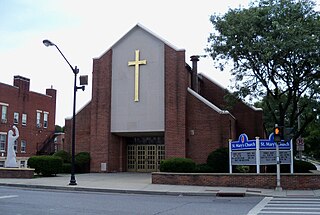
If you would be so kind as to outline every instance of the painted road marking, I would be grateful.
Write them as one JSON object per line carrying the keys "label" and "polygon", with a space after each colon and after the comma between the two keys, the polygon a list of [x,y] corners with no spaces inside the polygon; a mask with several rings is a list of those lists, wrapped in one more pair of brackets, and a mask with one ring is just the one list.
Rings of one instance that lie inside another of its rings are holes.
{"label": "painted road marking", "polygon": [[8,195],[6,196],[0,196],[0,199],[2,199],[15,198],[19,196],[17,195]]}
{"label": "painted road marking", "polygon": [[266,197],[251,210],[249,211],[248,215],[269,214],[315,214],[319,215],[320,213],[320,199],[318,198],[280,198]]}

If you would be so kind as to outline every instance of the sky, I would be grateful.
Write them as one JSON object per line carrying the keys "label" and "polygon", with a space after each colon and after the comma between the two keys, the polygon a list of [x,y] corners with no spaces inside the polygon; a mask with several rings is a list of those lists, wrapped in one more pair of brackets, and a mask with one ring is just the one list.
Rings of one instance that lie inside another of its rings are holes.
{"label": "sky", "polygon": [[[204,50],[208,44],[207,40],[213,28],[209,19],[211,14],[224,14],[231,8],[247,7],[250,0],[204,0],[198,1],[186,0],[182,1],[164,0],[159,1],[143,0],[119,0],[113,1],[95,0],[0,0],[0,82],[13,85],[13,76],[20,75],[30,79],[30,90],[45,94],[45,90],[52,87],[57,90],[56,125],[64,126],[65,118],[72,117],[73,93],[73,83],[74,75],[66,62],[54,47],[45,47],[41,41],[48,39],[57,45],[64,54],[73,67],[77,66],[80,70],[79,75],[89,75],[89,84],[84,91],[77,91],[77,112],[91,100],[92,59],[100,56],[138,23],[178,48],[186,51],[186,62],[192,65],[188,58],[192,55],[201,55],[206,54]],[[207,75],[227,89],[230,84],[230,74],[226,71],[222,72],[214,67],[214,61],[209,58],[201,58],[198,64],[198,71]]]}

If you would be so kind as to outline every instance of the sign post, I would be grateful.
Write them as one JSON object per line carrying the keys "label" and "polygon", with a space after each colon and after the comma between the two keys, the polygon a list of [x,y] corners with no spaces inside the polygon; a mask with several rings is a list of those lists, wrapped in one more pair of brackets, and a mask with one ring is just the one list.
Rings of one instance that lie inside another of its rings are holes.
{"label": "sign post", "polygon": [[279,145],[281,141],[281,132],[279,127],[276,123],[275,125],[274,130],[274,140],[276,143],[276,155],[277,171],[277,175],[276,179],[277,183],[276,190],[278,191],[282,191],[281,185],[280,174],[280,158]]}
{"label": "sign post", "polygon": [[304,142],[303,138],[299,137],[300,138],[297,138],[296,142],[296,146],[297,150],[299,153],[299,158],[301,161],[302,157],[302,151],[304,151]]}

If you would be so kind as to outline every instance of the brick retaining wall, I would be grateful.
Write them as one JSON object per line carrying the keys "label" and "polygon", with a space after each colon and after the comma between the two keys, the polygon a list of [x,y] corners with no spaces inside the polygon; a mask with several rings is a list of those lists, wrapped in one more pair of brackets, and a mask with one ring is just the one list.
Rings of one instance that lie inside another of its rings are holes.
{"label": "brick retaining wall", "polygon": [[34,169],[26,168],[0,168],[0,178],[33,178],[34,174]]}
{"label": "brick retaining wall", "polygon": [[[257,188],[274,189],[276,186],[276,174],[255,174],[249,173],[243,174],[213,173],[208,173],[204,174],[200,173],[152,173],[152,184],[162,184],[185,185],[210,186],[221,187],[240,187]],[[284,189],[294,189],[301,190],[316,189],[320,189],[320,173],[298,173],[296,174],[281,174],[281,187]]]}

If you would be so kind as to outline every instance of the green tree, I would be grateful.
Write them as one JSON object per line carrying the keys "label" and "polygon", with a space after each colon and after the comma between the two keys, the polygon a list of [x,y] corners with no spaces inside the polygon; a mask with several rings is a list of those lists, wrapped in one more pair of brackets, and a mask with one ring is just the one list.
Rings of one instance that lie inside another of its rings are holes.
{"label": "green tree", "polygon": [[[300,114],[300,118],[301,124],[305,124],[305,120],[311,119],[311,118],[315,120],[311,121],[303,131],[301,131],[301,136],[303,137],[307,137],[311,132],[312,134],[314,129],[318,129],[320,125],[318,120],[320,113],[320,103],[316,100],[311,100],[310,101],[308,97],[304,97],[300,98],[300,104],[305,104],[306,106],[304,112]],[[269,134],[274,131],[273,130],[274,126],[273,118],[273,114],[269,111],[264,111],[263,116],[266,133]],[[256,102],[254,106],[257,107],[261,108],[264,110],[268,110],[268,106],[269,104],[272,108],[273,107],[277,105],[277,101],[276,101],[271,97],[268,98],[266,95],[261,101],[257,102]],[[285,125],[289,125],[290,124],[288,116],[291,116],[293,111],[292,104],[288,107],[285,117]],[[296,120],[296,123],[292,125],[292,134],[297,133],[298,129],[298,123]],[[320,141],[319,144],[320,146]]]}
{"label": "green tree", "polygon": [[64,132],[64,127],[58,126],[60,125],[55,125],[55,132]]}
{"label": "green tree", "polygon": [[[225,15],[213,15],[210,19],[214,27],[214,32],[210,34],[208,46],[206,50],[216,62],[218,67],[223,70],[228,63],[233,61],[232,74],[235,78],[235,94],[242,98],[258,99],[265,98],[265,105],[274,123],[292,128],[297,122],[298,116],[305,112],[312,104],[302,101],[304,97],[307,101],[319,99],[320,60],[319,56],[320,30],[320,13],[314,10],[315,2],[311,0],[256,0],[250,4],[249,8],[230,9]],[[297,137],[306,129],[307,125],[315,119],[314,115],[307,115],[300,129],[296,134]]]}
{"label": "green tree", "polygon": [[306,129],[306,138],[304,138],[305,146],[305,152],[312,156],[318,160],[320,161],[320,131],[319,126],[320,128],[320,122],[319,115],[318,115],[316,120]]}
{"label": "green tree", "polygon": [[[309,100],[303,97],[301,100],[302,103],[309,103],[308,107],[305,110],[300,116],[301,124],[303,124],[306,119],[311,117],[311,116],[315,118],[315,120],[308,124],[308,126],[301,132],[301,137],[304,138],[305,148],[304,153],[308,154],[314,157],[320,161],[320,128],[319,130],[320,124],[320,102],[316,100]],[[272,122],[272,114],[268,111],[264,111],[263,116],[265,124],[266,133],[270,134],[273,130],[274,125]],[[263,100],[254,104],[257,107],[259,107],[265,110],[267,109],[267,104],[266,102],[267,98],[263,98]],[[298,126],[297,122],[292,128],[292,133],[296,133]],[[269,97],[269,104],[274,105],[273,100]],[[288,112],[292,111],[291,105],[288,109]],[[286,122],[289,120],[286,116],[285,120]],[[294,151],[295,149],[295,140],[294,142]]]}

